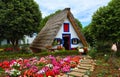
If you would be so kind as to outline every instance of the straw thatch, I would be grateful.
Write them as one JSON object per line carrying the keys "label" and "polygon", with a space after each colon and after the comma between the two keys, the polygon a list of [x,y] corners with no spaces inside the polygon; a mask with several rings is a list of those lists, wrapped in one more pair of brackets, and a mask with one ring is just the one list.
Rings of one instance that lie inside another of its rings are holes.
{"label": "straw thatch", "polygon": [[84,46],[87,47],[87,43],[84,37],[83,36],[83,35],[80,30],[80,28],[76,23],[74,18],[71,12],[70,13],[70,8],[65,8],[64,10],[50,18],[47,22],[45,26],[43,28],[39,33],[37,37],[35,38],[33,42],[30,46],[30,48],[37,49],[46,49],[47,47],[51,47],[55,37],[56,37],[57,34],[59,30],[64,22],[64,20],[68,18],[76,32],[78,36],[81,40]]}

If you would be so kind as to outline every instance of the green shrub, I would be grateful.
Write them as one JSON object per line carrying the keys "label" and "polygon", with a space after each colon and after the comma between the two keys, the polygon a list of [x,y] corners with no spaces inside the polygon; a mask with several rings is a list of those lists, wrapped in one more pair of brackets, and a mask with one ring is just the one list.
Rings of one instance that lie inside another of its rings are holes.
{"label": "green shrub", "polygon": [[111,52],[111,46],[113,45],[108,42],[102,42],[104,41],[100,42],[97,42],[96,46],[97,45],[96,47],[97,51],[97,52],[104,53],[105,54]]}
{"label": "green shrub", "polygon": [[70,55],[78,55],[80,53],[78,51],[72,50],[59,50],[61,51],[53,52],[52,55],[56,56],[60,55],[59,56],[63,55],[61,56]]}
{"label": "green shrub", "polygon": [[104,57],[105,62],[107,62],[109,60],[110,56],[109,54],[105,54]]}
{"label": "green shrub", "polygon": [[[9,52],[0,52],[0,56],[1,54],[0,59],[1,61],[7,59],[5,60],[9,60],[18,58],[22,57],[20,58],[28,58],[36,56],[39,57],[51,55],[57,56],[61,56],[72,55],[79,55],[79,52],[74,50],[61,50],[53,52],[49,52],[44,50],[44,51],[36,53],[26,53],[25,51],[11,52],[13,51]],[[27,50],[27,52],[28,52],[28,51]]]}
{"label": "green shrub", "polygon": [[88,56],[89,54],[94,60],[97,55],[97,50],[93,48],[88,52]]}
{"label": "green shrub", "polygon": [[5,48],[12,47],[12,45],[11,44],[7,44],[5,45],[0,45],[0,48]]}
{"label": "green shrub", "polygon": [[116,54],[117,57],[120,57],[120,51],[117,51]]}

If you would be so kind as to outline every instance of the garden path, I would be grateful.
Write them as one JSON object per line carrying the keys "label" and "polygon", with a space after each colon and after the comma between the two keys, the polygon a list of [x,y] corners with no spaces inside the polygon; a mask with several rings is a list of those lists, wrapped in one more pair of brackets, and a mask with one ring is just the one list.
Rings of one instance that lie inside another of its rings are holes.
{"label": "garden path", "polygon": [[73,69],[68,73],[63,75],[64,76],[58,76],[61,77],[89,77],[90,72],[94,71],[95,65],[95,63],[93,59],[89,56],[83,56],[83,60],[81,60],[77,67]]}

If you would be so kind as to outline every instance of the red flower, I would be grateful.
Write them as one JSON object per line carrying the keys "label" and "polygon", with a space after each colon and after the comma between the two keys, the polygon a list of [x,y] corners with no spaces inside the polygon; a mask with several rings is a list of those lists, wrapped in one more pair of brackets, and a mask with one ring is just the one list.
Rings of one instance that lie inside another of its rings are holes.
{"label": "red flower", "polygon": [[3,65],[2,68],[9,68],[10,66],[10,65],[9,61],[3,61]]}
{"label": "red flower", "polygon": [[36,74],[35,77],[44,77],[44,75],[42,74]]}
{"label": "red flower", "polygon": [[52,70],[48,70],[46,73],[46,77],[50,76],[55,77],[55,75],[53,71]]}

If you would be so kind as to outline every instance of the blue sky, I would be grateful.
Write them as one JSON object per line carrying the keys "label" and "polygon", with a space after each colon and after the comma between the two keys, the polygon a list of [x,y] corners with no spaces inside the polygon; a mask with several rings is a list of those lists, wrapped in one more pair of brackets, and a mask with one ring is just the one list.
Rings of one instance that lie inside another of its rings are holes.
{"label": "blue sky", "polygon": [[71,12],[72,12],[75,18],[79,19],[79,20],[82,24],[84,26],[88,25],[91,21],[92,17],[92,16],[94,13],[99,7],[105,6],[112,0],[35,0],[39,6],[43,16],[44,17],[52,13],[53,13],[58,10],[62,10],[67,7],[71,8]]}

